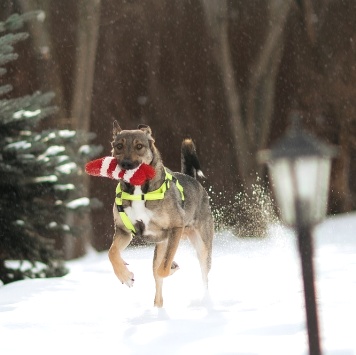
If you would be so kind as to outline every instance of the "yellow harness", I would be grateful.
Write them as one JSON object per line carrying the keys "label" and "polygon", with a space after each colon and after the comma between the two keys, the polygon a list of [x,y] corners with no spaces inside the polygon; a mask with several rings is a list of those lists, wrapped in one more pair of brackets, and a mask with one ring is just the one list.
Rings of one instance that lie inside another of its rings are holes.
{"label": "yellow harness", "polygon": [[182,203],[182,207],[184,207],[184,202],[185,200],[183,188],[177,179],[165,169],[165,179],[162,185],[156,190],[149,192],[145,194],[131,194],[122,191],[121,186],[119,182],[116,188],[116,194],[115,203],[118,211],[123,223],[127,229],[131,231],[132,235],[135,236],[136,230],[133,224],[125,212],[122,203],[123,200],[138,201],[144,200],[145,201],[161,200],[165,198],[165,193],[170,187],[170,182],[173,182],[175,184],[181,195]]}

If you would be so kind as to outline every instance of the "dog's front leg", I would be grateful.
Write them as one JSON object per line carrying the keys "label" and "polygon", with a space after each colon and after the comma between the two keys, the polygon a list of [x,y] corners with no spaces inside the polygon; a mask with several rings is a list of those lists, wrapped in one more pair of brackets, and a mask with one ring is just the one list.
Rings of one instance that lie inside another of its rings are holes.
{"label": "dog's front leg", "polygon": [[113,237],[113,242],[109,250],[109,258],[113,267],[115,274],[122,283],[127,285],[128,287],[132,287],[134,282],[134,274],[129,271],[124,261],[121,256],[122,251],[128,246],[132,239],[131,234],[122,232],[119,234],[115,232],[114,239]]}

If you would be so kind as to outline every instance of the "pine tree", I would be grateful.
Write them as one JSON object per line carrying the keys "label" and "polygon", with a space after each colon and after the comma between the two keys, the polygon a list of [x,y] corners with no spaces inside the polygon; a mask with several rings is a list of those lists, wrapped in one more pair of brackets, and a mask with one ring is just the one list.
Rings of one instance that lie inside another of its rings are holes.
{"label": "pine tree", "polygon": [[56,109],[51,103],[54,94],[37,92],[33,94],[17,98],[7,98],[12,89],[11,85],[2,83],[2,78],[7,71],[4,65],[17,59],[17,55],[14,51],[14,44],[25,39],[29,36],[24,32],[17,32],[23,25],[26,20],[40,16],[42,12],[34,12],[23,15],[13,15],[4,22],[0,22],[0,169],[0,279],[4,284],[26,278],[61,276],[67,272],[55,243],[65,234],[77,235],[81,232],[79,228],[67,224],[68,213],[85,213],[94,203],[87,198],[81,197],[79,184],[73,183],[83,174],[82,167],[87,159],[94,157],[100,151],[100,147],[94,147],[87,144],[94,136],[71,130],[54,130],[36,131],[39,121],[55,113]]}

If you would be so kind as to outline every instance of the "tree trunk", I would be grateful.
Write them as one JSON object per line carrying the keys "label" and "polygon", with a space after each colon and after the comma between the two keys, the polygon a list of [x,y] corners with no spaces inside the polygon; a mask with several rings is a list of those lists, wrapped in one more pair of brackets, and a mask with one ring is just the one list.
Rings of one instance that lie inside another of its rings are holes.
{"label": "tree trunk", "polygon": [[[268,19],[269,23],[265,41],[251,71],[248,90],[246,115],[247,129],[250,139],[250,150],[255,158],[258,151],[265,148],[270,134],[270,128],[274,106],[275,96],[276,79],[282,56],[284,44],[284,31],[293,0],[270,0]],[[255,170],[259,171],[259,167],[253,166],[251,170]]]}
{"label": "tree trunk", "polygon": [[231,132],[231,136],[233,145],[234,163],[241,178],[245,182],[249,181],[246,168],[249,157],[248,154],[248,143],[245,138],[245,132],[242,118],[240,98],[240,94],[237,87],[231,55],[228,32],[228,5],[226,0],[201,0],[202,2],[205,14],[207,29],[213,44],[213,54],[215,58],[216,64],[220,73],[226,100],[226,104],[228,108],[228,121]]}
{"label": "tree trunk", "polygon": [[[79,19],[77,35],[77,51],[75,71],[73,98],[71,108],[71,118],[73,129],[88,132],[90,131],[90,125],[91,103],[94,77],[96,52],[99,32],[100,12],[100,0],[87,0],[78,3],[79,9]],[[79,220],[75,217],[68,217],[72,219],[71,224],[79,224],[86,227],[86,234],[79,239],[67,238],[64,252],[67,259],[79,256],[85,254],[91,244],[92,232],[90,214],[87,214]],[[89,176],[83,175],[77,185],[80,186],[81,192],[83,196],[89,196]]]}
{"label": "tree trunk", "polygon": [[87,0],[79,2],[79,19],[77,37],[77,49],[76,64],[74,84],[74,93],[71,108],[72,124],[74,129],[88,132],[90,129],[90,123],[91,103],[95,66],[95,61],[99,31],[100,11],[100,0]]}
{"label": "tree trunk", "polygon": [[215,60],[222,79],[228,113],[228,118],[233,146],[234,161],[241,179],[248,193],[251,189],[252,184],[256,183],[256,174],[262,169],[256,160],[256,153],[261,149],[265,148],[270,131],[275,95],[276,78],[283,50],[284,36],[284,29],[293,0],[269,0],[268,31],[260,52],[252,68],[247,91],[247,102],[245,114],[241,110],[241,94],[238,88],[232,61],[228,31],[229,21],[227,0],[201,0],[204,8],[208,32],[212,41]]}

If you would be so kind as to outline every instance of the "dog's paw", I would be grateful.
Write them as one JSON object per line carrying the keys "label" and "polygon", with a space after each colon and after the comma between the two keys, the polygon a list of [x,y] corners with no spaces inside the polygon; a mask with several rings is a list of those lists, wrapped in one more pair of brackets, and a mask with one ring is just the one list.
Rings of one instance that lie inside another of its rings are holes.
{"label": "dog's paw", "polygon": [[170,276],[176,272],[179,268],[178,264],[174,261],[172,261],[170,269],[169,267],[164,265],[164,263],[163,262],[157,270],[158,277],[159,276],[163,278]]}
{"label": "dog's paw", "polygon": [[127,286],[131,288],[132,286],[133,288],[134,280],[134,274],[132,273],[130,273],[130,278],[128,279],[124,282]]}
{"label": "dog's paw", "polygon": [[174,260],[171,265],[170,275],[171,275],[177,271],[179,270],[179,266]]}
{"label": "dog's paw", "polygon": [[134,274],[128,270],[124,270],[126,271],[124,272],[119,276],[119,281],[120,279],[121,283],[126,285],[131,288],[133,286],[134,282]]}

